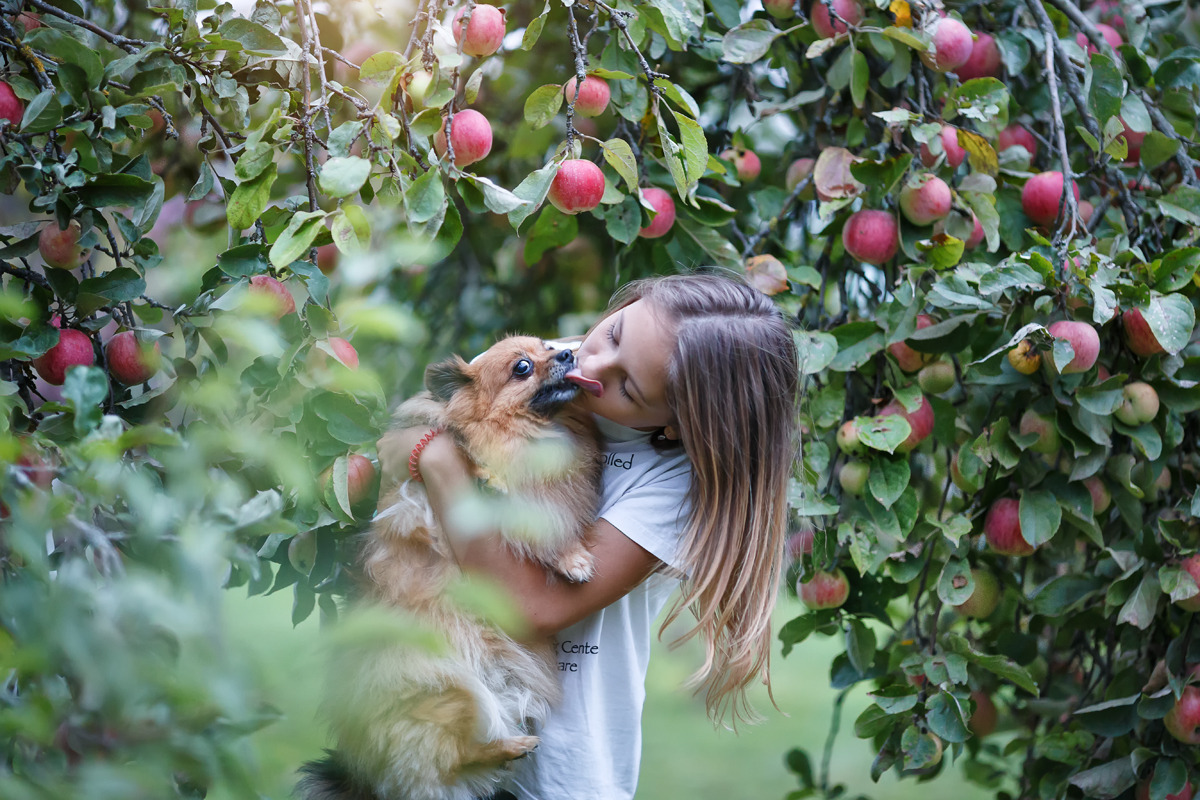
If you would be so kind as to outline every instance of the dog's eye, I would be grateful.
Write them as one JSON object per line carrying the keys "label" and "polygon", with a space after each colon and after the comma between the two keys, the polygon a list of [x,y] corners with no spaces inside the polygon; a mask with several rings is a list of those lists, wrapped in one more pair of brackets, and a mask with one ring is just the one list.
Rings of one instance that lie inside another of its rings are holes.
{"label": "dog's eye", "polygon": [[532,374],[533,370],[533,363],[528,359],[519,359],[514,365],[512,371],[514,376],[520,378],[525,378]]}

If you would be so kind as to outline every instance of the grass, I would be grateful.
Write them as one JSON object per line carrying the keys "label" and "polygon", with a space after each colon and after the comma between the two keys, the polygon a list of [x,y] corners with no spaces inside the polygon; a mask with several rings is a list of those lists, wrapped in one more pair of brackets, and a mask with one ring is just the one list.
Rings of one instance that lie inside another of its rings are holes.
{"label": "grass", "polygon": [[[699,662],[694,646],[671,650],[656,640],[647,681],[648,698],[643,723],[645,741],[638,800],[689,798],[697,800],[781,800],[799,785],[783,764],[784,754],[793,747],[805,748],[818,771],[837,692],[828,687],[828,664],[841,648],[837,640],[814,638],[803,643],[786,659],[773,657],[774,695],[785,716],[770,707],[764,687],[753,688],[754,704],[768,719],[753,727],[742,726],[738,734],[713,727],[706,717],[702,701],[680,687]],[[245,598],[238,590],[228,593],[226,605],[231,644],[248,655],[260,677],[264,698],[281,710],[285,718],[252,736],[263,791],[268,798],[289,798],[297,767],[327,746],[324,730],[316,716],[323,677],[320,643],[322,637],[315,615],[294,630],[290,624],[291,598],[287,591],[268,597]],[[912,780],[899,781],[891,773],[873,785],[868,773],[873,756],[869,743],[853,737],[853,721],[868,704],[864,690],[852,692],[845,703],[840,734],[836,740],[830,764],[831,783],[845,782],[849,798],[862,794],[890,800],[971,800],[992,794],[962,780],[959,768],[950,765],[936,781],[919,784]],[[787,601],[776,611],[777,626],[801,611],[795,601]],[[223,787],[214,787],[209,800],[235,800]]]}

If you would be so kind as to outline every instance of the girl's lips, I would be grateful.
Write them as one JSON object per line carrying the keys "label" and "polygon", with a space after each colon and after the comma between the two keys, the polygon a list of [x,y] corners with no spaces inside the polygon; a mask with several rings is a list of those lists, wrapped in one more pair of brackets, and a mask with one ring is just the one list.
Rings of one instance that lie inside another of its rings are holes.
{"label": "girl's lips", "polygon": [[601,397],[603,393],[603,385],[598,381],[589,379],[582,375],[579,369],[575,368],[568,372],[563,378],[577,385],[590,394],[597,397]]}

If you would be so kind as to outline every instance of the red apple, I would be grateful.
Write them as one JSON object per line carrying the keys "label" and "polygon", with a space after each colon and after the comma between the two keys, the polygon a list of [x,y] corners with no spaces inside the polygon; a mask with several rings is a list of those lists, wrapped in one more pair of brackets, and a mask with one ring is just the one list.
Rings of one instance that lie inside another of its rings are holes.
{"label": "red apple", "polygon": [[[454,150],[454,164],[461,168],[477,162],[487,156],[491,150],[493,137],[490,123],[484,115],[473,109],[465,109],[455,114],[450,121],[451,130],[450,141]],[[434,147],[440,157],[447,151],[446,144],[445,129],[444,124],[434,136]]]}
{"label": "red apple", "polygon": [[961,604],[955,607],[958,612],[966,617],[981,619],[990,616],[998,607],[1000,600],[1000,588],[997,579],[990,571],[979,568],[972,568],[971,573],[974,583],[974,588],[969,598]]}
{"label": "red apple", "polygon": [[1069,374],[1083,372],[1089,369],[1095,364],[1099,354],[1100,343],[1098,334],[1094,327],[1084,322],[1065,320],[1060,320],[1047,327],[1048,333],[1056,339],[1063,339],[1070,343],[1074,352],[1074,357],[1062,370],[1062,374]]}
{"label": "red apple", "polygon": [[808,527],[804,527],[793,532],[788,536],[787,543],[787,550],[789,557],[793,561],[799,559],[805,554],[809,554],[813,551],[814,530]]}
{"label": "red apple", "polygon": [[316,265],[324,275],[331,275],[336,270],[340,254],[336,246],[332,243],[317,247]]}
{"label": "red apple", "polygon": [[994,38],[990,34],[981,32],[977,34],[969,57],[966,62],[957,69],[957,74],[961,82],[983,77],[999,77],[1002,60],[999,48]]}
{"label": "red apple", "polygon": [[1147,383],[1140,381],[1127,383],[1123,389],[1123,397],[1122,404],[1112,413],[1115,417],[1126,425],[1135,426],[1150,422],[1157,416],[1160,406],[1159,398],[1155,389]]}
{"label": "red apple", "polygon": [[980,221],[976,215],[972,213],[973,230],[964,243],[965,248],[969,249],[973,249],[983,242],[985,238],[985,232]]}
{"label": "red apple", "polygon": [[62,269],[72,269],[78,267],[88,258],[90,251],[77,245],[81,235],[81,228],[77,220],[72,220],[64,231],[53,220],[41,228],[38,239],[38,249],[47,266]]}
{"label": "red apple", "polygon": [[842,606],[847,600],[849,593],[849,583],[842,569],[836,569],[832,572],[816,572],[808,582],[798,584],[796,588],[801,601],[809,608],[814,610],[836,608]]}
{"label": "red apple", "polygon": [[157,341],[150,345],[138,341],[135,331],[126,330],[115,334],[107,343],[105,349],[106,359],[111,376],[121,384],[129,386],[145,383],[155,374],[161,361],[161,347]]}
{"label": "red apple", "polygon": [[895,256],[899,246],[899,230],[894,214],[881,210],[865,209],[854,213],[848,218],[842,231],[843,245],[847,253],[857,260],[877,265],[881,265]]}
{"label": "red apple", "polygon": [[674,202],[669,192],[657,187],[649,187],[641,190],[643,198],[655,209],[656,213],[650,224],[639,230],[639,235],[644,238],[659,238],[670,231],[676,218],[676,210]]}
{"label": "red apple", "polygon": [[574,110],[576,114],[585,117],[596,117],[603,113],[606,109],[610,99],[610,88],[604,79],[594,76],[586,76],[576,98],[576,78],[572,78],[564,85],[564,94],[568,103],[575,102]]}
{"label": "red apple", "polygon": [[1036,157],[1038,150],[1037,140],[1029,130],[1021,125],[1014,123],[1003,129],[998,136],[997,143],[997,150],[1002,151],[1013,146],[1020,146],[1029,152],[1031,159]]}
{"label": "red apple", "polygon": [[359,364],[359,358],[356,350],[348,340],[338,337],[329,337],[328,341],[330,346],[338,360],[347,367],[353,370],[358,368]]}
{"label": "red apple", "polygon": [[907,182],[899,193],[899,206],[906,218],[915,225],[926,226],[942,219],[950,212],[952,196],[949,186],[937,176],[926,173]]}
{"label": "red apple", "polygon": [[984,534],[988,545],[993,551],[1002,555],[1027,556],[1033,553],[1035,548],[1022,537],[1019,515],[1019,501],[1011,498],[1002,498],[995,501],[989,509],[984,521]]}
{"label": "red apple", "polygon": [[932,40],[932,46],[921,53],[921,59],[926,66],[939,72],[951,72],[967,63],[971,56],[974,42],[971,30],[960,21],[949,17],[937,18],[927,30]]}
{"label": "red apple", "polygon": [[1085,225],[1089,223],[1095,211],[1095,208],[1092,203],[1086,200],[1081,200],[1078,205],[1078,210],[1080,219]]}
{"label": "red apple", "polygon": [[970,731],[976,736],[982,738],[988,736],[996,729],[998,721],[998,709],[988,693],[979,690],[973,690],[970,695],[975,706],[968,724]]}
{"label": "red apple", "polygon": [[43,27],[43,23],[41,23],[39,15],[32,12],[24,11],[18,16],[18,20],[26,33],[37,28]]}
{"label": "red apple", "polygon": [[[811,158],[800,158],[793,161],[789,166],[785,175],[785,186],[788,192],[794,191],[797,186],[811,175],[815,164],[815,160]],[[806,194],[811,199],[812,193],[812,188],[810,187],[801,195],[802,199]]]}
{"label": "red apple", "polygon": [[1007,353],[1007,359],[1014,369],[1022,374],[1030,375],[1036,372],[1040,366],[1042,358],[1040,353],[1034,348],[1034,344],[1031,340],[1025,339]]}
{"label": "red apple", "polygon": [[8,83],[0,81],[0,120],[7,119],[13,127],[19,126],[23,117],[24,107]]}
{"label": "red apple", "polygon": [[95,355],[91,339],[85,332],[67,328],[61,330],[59,342],[42,355],[32,360],[32,365],[42,379],[48,383],[57,386],[63,385],[68,369],[76,365],[89,366],[95,364]]}
{"label": "red apple", "polygon": [[356,504],[367,497],[373,485],[375,477],[375,468],[372,462],[364,456],[359,454],[352,454],[347,458],[348,478],[348,495],[351,506]]}
{"label": "red apple", "polygon": [[1124,163],[1129,164],[1136,164],[1140,159],[1140,152],[1142,144],[1146,134],[1142,132],[1138,132],[1131,130],[1122,117],[1120,121],[1123,127],[1123,134],[1127,144],[1127,156]]}
{"label": "red apple", "polygon": [[[966,149],[959,145],[957,128],[949,125],[943,125],[940,134],[943,151],[946,157],[946,162],[953,170],[962,164],[966,156]],[[921,161],[927,168],[935,165],[937,157],[926,144],[921,144],[919,150]]]}
{"label": "red apple", "polygon": [[1100,478],[1094,476],[1087,479],[1083,482],[1092,497],[1093,505],[1093,515],[1103,514],[1111,506],[1111,495]]}
{"label": "red apple", "polygon": [[860,441],[857,424],[853,419],[842,424],[839,428],[835,437],[837,446],[845,455],[860,455],[866,452],[866,446]]}
{"label": "red apple", "polygon": [[737,149],[729,148],[720,154],[721,158],[733,163],[737,177],[743,182],[749,182],[755,180],[761,172],[761,161],[754,151],[747,149]]}
{"label": "red apple", "polygon": [[279,280],[268,275],[255,275],[250,280],[250,292],[262,297],[268,298],[273,309],[275,318],[279,319],[286,315],[297,311],[294,299],[290,293]]}
{"label": "red apple", "polygon": [[[1034,223],[1046,226],[1052,225],[1058,217],[1063,191],[1063,174],[1057,171],[1047,171],[1033,176],[1026,183],[1022,190],[1021,201],[1024,212]],[[1080,198],[1078,186],[1073,180],[1072,186],[1076,201]]]}
{"label": "red apple", "polygon": [[909,412],[899,401],[894,399],[882,408],[878,415],[882,417],[895,414],[903,417],[908,421],[911,431],[907,439],[896,448],[896,453],[908,453],[916,447],[931,434],[934,426],[934,414],[932,406],[922,395],[921,402],[916,411]]}
{"label": "red apple", "polygon": [[810,19],[813,27],[820,38],[828,38],[847,31],[847,25],[857,25],[863,20],[863,9],[857,0],[832,0],[832,10],[841,19],[836,21],[832,19],[824,0],[814,0],[810,10]]}
{"label": "red apple", "polygon": [[861,495],[866,486],[870,471],[870,464],[860,461],[848,461],[839,468],[838,479],[843,492],[856,497]]}
{"label": "red apple", "polygon": [[[1193,683],[1184,688],[1182,694],[1175,702],[1174,706],[1162,720],[1166,729],[1177,740],[1186,744],[1195,745],[1200,744],[1200,684]],[[1190,668],[1189,672],[1194,676],[1200,676],[1200,664]]]}
{"label": "red apple", "polygon": [[505,23],[505,11],[494,6],[482,4],[475,4],[464,37],[461,20],[466,11],[465,7],[456,13],[452,27],[455,43],[461,42],[463,53],[479,57],[489,56],[497,51],[501,45],[506,32]]}
{"label": "red apple", "polygon": [[795,16],[794,0],[763,0],[764,9],[772,16],[779,19],[789,19]]}
{"label": "red apple", "polygon": [[[1200,554],[1196,554],[1184,559],[1180,562],[1180,567],[1184,570],[1191,576],[1198,586],[1200,586]],[[1177,602],[1178,607],[1190,612],[1196,612],[1200,611],[1200,590],[1197,593]]]}
{"label": "red apple", "polygon": [[1028,434],[1036,434],[1039,438],[1028,448],[1032,451],[1045,454],[1054,454],[1059,451],[1061,444],[1059,433],[1053,419],[1039,414],[1032,409],[1027,409],[1019,420],[1019,433],[1023,435]]}
{"label": "red apple", "polygon": [[563,162],[553,180],[548,193],[548,200],[562,213],[573,215],[593,209],[599,204],[604,192],[604,177],[600,168],[592,162],[584,159],[569,159]]}
{"label": "red apple", "polygon": [[1130,350],[1139,356],[1146,357],[1165,352],[1164,349],[1158,341],[1141,311],[1135,308],[1123,313],[1122,320],[1125,340]]}
{"label": "red apple", "polygon": [[[1108,25],[1098,22],[1095,26],[1097,30],[1111,47],[1115,49],[1125,42],[1120,34],[1114,29]],[[1089,56],[1098,52],[1098,50],[1091,42],[1084,33],[1081,32],[1076,35],[1076,40],[1081,48],[1085,48]]]}
{"label": "red apple", "polygon": [[[913,349],[904,342],[900,341],[887,346],[888,352],[892,354],[901,370],[905,372],[913,372],[919,370],[935,358],[934,354],[921,353]],[[918,314],[916,320],[916,329],[920,330],[935,324],[933,318],[925,314]]]}

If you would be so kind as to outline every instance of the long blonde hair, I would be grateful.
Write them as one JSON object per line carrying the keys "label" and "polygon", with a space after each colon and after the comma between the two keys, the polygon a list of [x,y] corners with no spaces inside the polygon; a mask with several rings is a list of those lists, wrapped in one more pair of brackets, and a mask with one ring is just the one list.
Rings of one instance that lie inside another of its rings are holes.
{"label": "long blonde hair", "polygon": [[731,274],[707,272],[649,278],[627,284],[613,297],[609,314],[643,298],[678,334],[668,367],[667,399],[681,443],[691,463],[690,512],[681,548],[688,576],[660,631],[660,635],[688,607],[697,621],[676,643],[700,636],[706,659],[688,683],[705,694],[708,715],[717,723],[732,711],[732,721],[758,719],[746,698],[746,689],[759,676],[769,686],[771,617],[783,572],[787,517],[786,492],[799,447],[797,416],[799,382],[796,347],[790,322],[768,297]]}

